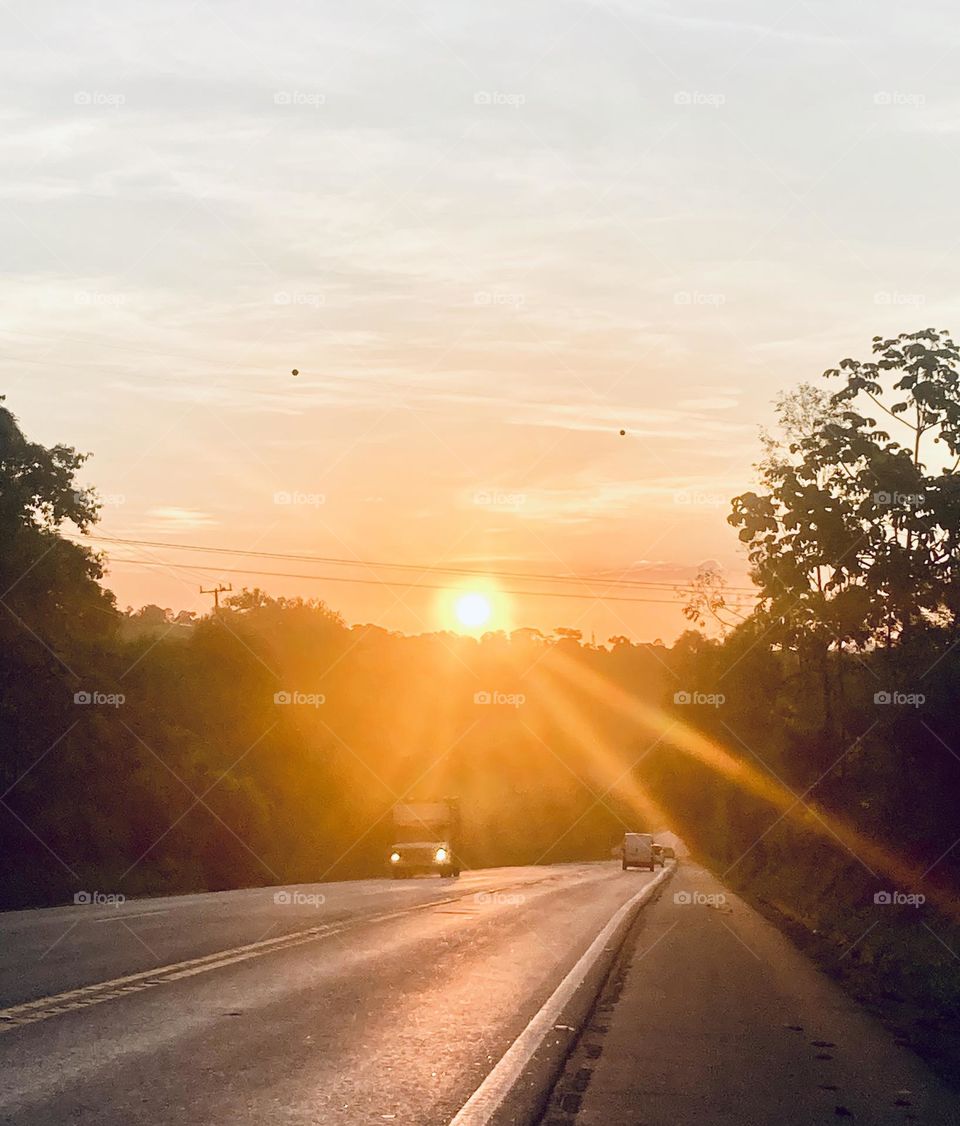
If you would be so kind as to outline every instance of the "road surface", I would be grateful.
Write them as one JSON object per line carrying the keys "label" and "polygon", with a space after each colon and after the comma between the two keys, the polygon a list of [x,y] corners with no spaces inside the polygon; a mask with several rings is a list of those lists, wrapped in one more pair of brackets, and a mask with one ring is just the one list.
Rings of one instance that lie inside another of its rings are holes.
{"label": "road surface", "polygon": [[454,880],[368,881],[240,891],[6,913],[0,920],[0,1122],[29,1126],[56,1123],[318,1124],[395,1122],[423,1126],[449,1123],[618,910],[654,877],[604,863],[484,870]]}
{"label": "road surface", "polygon": [[[960,1101],[751,909],[697,866],[683,863],[670,879],[605,863],[480,871],[452,880],[372,881],[242,891],[0,914],[0,1123],[218,1124],[248,1126],[395,1123],[411,1126],[478,1126],[494,1107],[493,1126],[528,1124],[537,1091],[549,1098],[543,1121],[550,1126],[798,1126],[847,1120],[881,1126],[960,1124]],[[605,985],[603,980],[639,897],[657,891],[652,902],[641,908]],[[593,950],[603,952],[584,989],[568,992]],[[530,1066],[517,1048],[542,1043]],[[604,986],[596,1009],[588,1011],[593,989]],[[550,1095],[551,1062],[562,1074]]]}

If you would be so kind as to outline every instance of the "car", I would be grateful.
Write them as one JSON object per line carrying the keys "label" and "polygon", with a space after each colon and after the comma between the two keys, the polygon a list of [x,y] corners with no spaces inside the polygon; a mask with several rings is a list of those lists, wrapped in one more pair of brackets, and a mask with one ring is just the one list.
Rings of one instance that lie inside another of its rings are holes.
{"label": "car", "polygon": [[664,864],[664,851],[661,845],[654,843],[652,846],[652,851],[654,863],[659,863],[662,868]]}
{"label": "car", "polygon": [[622,859],[622,867],[624,871],[630,867],[647,868],[654,871],[655,863],[652,835],[629,832],[624,835]]}
{"label": "car", "polygon": [[676,860],[676,852],[674,848],[669,846],[662,846],[662,852],[663,860],[669,859]]}

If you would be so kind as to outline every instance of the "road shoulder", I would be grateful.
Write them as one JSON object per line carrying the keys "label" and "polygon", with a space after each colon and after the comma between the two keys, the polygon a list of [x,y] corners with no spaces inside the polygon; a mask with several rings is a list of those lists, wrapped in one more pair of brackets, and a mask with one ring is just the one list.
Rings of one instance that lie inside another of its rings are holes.
{"label": "road shoulder", "polygon": [[801,1126],[845,1119],[879,1125],[914,1122],[942,1124],[960,1122],[960,1099],[826,976],[805,959],[775,927],[698,866],[682,864],[666,893],[643,911],[550,1100],[543,1126],[681,1126],[685,1124],[770,1123]]}

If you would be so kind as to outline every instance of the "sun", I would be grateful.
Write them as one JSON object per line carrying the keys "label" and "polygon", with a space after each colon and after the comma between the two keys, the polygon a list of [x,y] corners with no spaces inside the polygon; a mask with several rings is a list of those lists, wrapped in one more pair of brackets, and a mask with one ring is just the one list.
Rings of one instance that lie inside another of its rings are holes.
{"label": "sun", "polygon": [[456,616],[461,625],[473,629],[480,627],[487,623],[491,615],[491,604],[488,598],[482,594],[473,592],[465,594],[458,598],[455,605]]}

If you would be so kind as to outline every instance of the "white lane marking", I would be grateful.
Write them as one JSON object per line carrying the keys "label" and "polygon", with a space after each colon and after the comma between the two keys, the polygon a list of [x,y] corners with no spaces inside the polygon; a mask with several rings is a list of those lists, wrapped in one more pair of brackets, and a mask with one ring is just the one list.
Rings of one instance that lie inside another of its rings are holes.
{"label": "white lane marking", "polygon": [[217,968],[221,964],[227,964],[240,954],[247,957],[259,955],[278,948],[281,944],[294,945],[320,937],[332,931],[331,927],[318,927],[312,929],[208,955],[98,983],[12,1006],[0,1011],[0,1033],[17,1026],[43,1020],[63,1010],[64,1004],[71,1008],[96,1004],[128,992],[149,988],[177,978],[181,972]]}
{"label": "white lane marking", "polygon": [[672,867],[665,869],[639,892],[621,906],[563,980],[452,1120],[449,1126],[487,1126],[546,1036],[554,1027],[559,1016],[583,982],[608,942],[626,916],[649,899],[657,888],[672,872]]}
{"label": "white lane marking", "polygon": [[[25,1002],[0,1010],[0,1034],[21,1026],[45,1020],[65,1012],[94,1005],[129,994],[152,988],[273,952],[332,936],[361,925],[393,920],[470,898],[475,892],[465,891],[458,895],[432,899],[396,910],[344,921],[339,925],[325,924],[144,971]],[[489,894],[547,882],[550,876],[539,880],[532,880],[491,890]]]}

